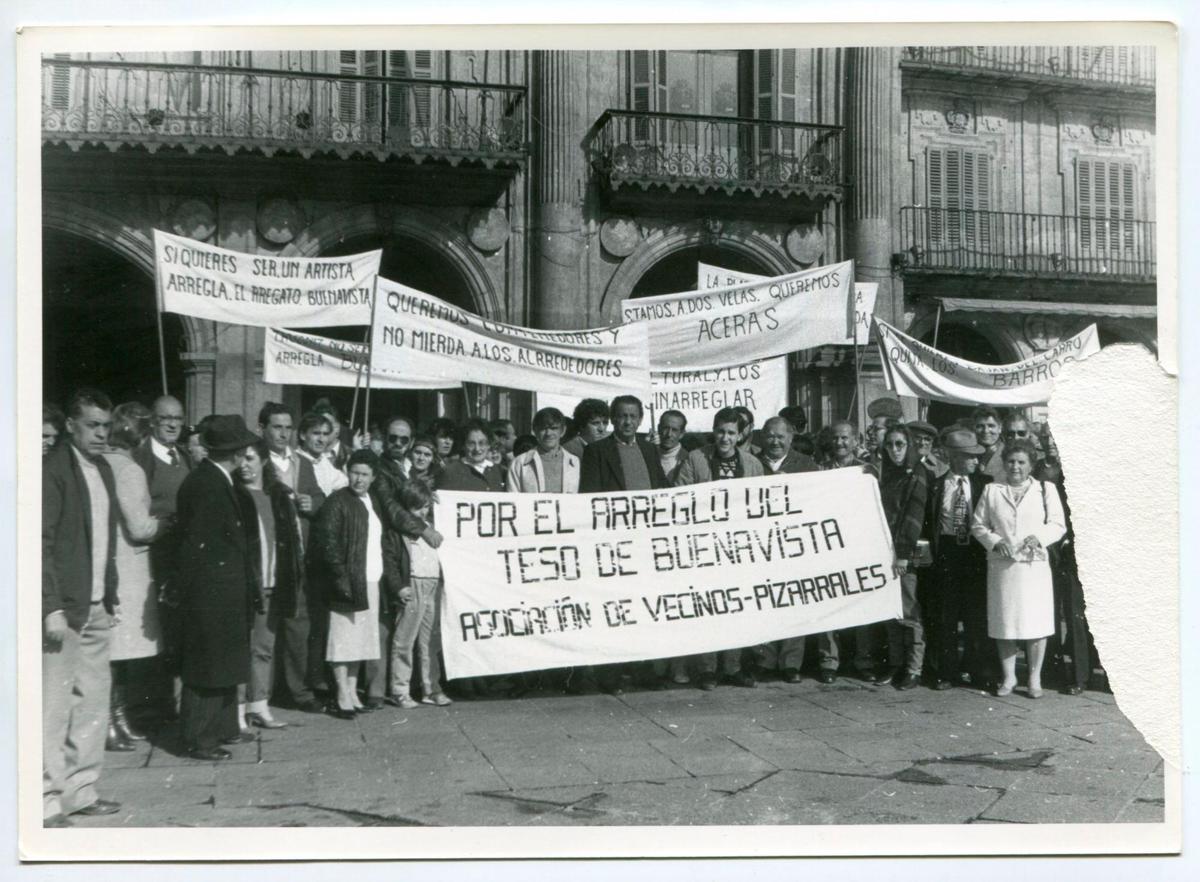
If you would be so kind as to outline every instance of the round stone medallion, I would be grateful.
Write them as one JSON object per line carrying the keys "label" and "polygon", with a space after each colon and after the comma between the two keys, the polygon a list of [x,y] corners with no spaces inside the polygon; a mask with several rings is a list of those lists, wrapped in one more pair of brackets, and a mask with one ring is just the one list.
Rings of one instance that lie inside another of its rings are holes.
{"label": "round stone medallion", "polygon": [[476,209],[471,213],[467,222],[467,233],[469,239],[475,247],[484,252],[494,252],[504,245],[509,235],[509,225],[504,210],[499,208]]}
{"label": "round stone medallion", "polygon": [[172,229],[177,235],[201,241],[207,240],[215,230],[216,224],[215,211],[209,201],[199,198],[188,198],[179,203],[173,210],[171,218]]}
{"label": "round stone medallion", "polygon": [[300,208],[290,199],[277,197],[267,199],[260,205],[257,216],[257,227],[259,234],[267,241],[280,246],[292,241],[304,227],[304,216]]}
{"label": "round stone medallion", "polygon": [[826,245],[824,236],[819,227],[815,225],[800,225],[792,228],[786,236],[785,247],[789,256],[799,264],[808,265],[816,263],[825,252]]}
{"label": "round stone medallion", "polygon": [[635,249],[641,241],[641,232],[637,224],[633,219],[626,217],[610,217],[603,222],[600,231],[600,239],[603,247],[607,252],[615,257],[622,258],[629,256]]}
{"label": "round stone medallion", "polygon": [[1023,330],[1026,341],[1036,350],[1047,350],[1053,348],[1063,338],[1063,325],[1060,319],[1054,316],[1044,315],[1030,315],[1025,318],[1023,325]]}

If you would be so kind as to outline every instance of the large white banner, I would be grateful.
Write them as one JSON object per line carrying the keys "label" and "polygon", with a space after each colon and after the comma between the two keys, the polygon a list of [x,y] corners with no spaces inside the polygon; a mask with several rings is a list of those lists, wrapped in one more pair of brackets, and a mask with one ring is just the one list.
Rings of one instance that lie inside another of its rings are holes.
{"label": "large white banner", "polygon": [[378,250],[344,257],[328,258],[283,257],[239,252],[156,230],[154,234],[157,286],[163,310],[234,324],[270,327],[323,327],[370,324],[372,294],[382,252]]}
{"label": "large white banner", "polygon": [[[649,395],[641,395],[644,415],[639,431],[647,432],[656,427],[657,418],[666,410],[678,410],[684,414],[690,431],[710,431],[714,415],[724,407],[745,406],[755,413],[760,421],[776,414],[788,403],[787,357],[778,357],[731,367],[703,370],[650,372],[651,387]],[[555,406],[569,418],[582,396],[553,393],[538,393],[537,408]]]}
{"label": "large white banner", "polygon": [[[367,345],[281,329],[267,329],[264,348],[264,381],[268,383],[337,387],[366,386]],[[370,384],[371,389],[411,389],[424,390],[454,388],[460,385],[457,381],[438,378],[425,378],[409,373],[401,374],[372,365]]]}
{"label": "large white banner", "polygon": [[1000,406],[1021,406],[1045,403],[1050,399],[1056,379],[1066,364],[1085,359],[1099,351],[1100,347],[1096,326],[1092,325],[1073,337],[1062,341],[1049,350],[1020,362],[1000,365],[974,363],[944,353],[907,335],[884,322],[876,320],[879,331],[879,347],[888,388],[900,394],[959,404],[984,404]]}
{"label": "large white banner", "polygon": [[[877,283],[856,283],[854,285],[855,299],[853,328],[844,340],[829,342],[833,344],[850,345],[867,343],[879,287]],[[736,271],[698,262],[698,290],[703,291],[740,285],[767,281],[770,277]]]}
{"label": "large white banner", "polygon": [[445,578],[440,630],[447,671],[451,678],[674,656],[736,648],[900,617],[901,603],[892,545],[875,479],[856,468],[712,483],[657,491],[567,495],[440,492],[434,517],[445,540],[439,551]]}
{"label": "large white banner", "polygon": [[638,324],[572,331],[537,330],[497,322],[464,311],[440,299],[381,277],[378,282],[378,304],[373,331],[373,363],[384,370],[435,378],[439,377],[533,391],[561,391],[568,388],[579,398],[592,397],[608,399],[619,394],[646,394],[650,387],[646,326]]}

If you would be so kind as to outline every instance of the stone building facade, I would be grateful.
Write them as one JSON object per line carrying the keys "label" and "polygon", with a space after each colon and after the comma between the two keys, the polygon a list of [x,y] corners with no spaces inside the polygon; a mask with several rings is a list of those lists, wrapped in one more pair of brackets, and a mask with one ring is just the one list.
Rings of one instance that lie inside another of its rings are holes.
{"label": "stone building facade", "polygon": [[[1108,340],[1154,340],[1153,60],[1146,49],[1081,47],[897,47],[707,51],[441,51],[221,52],[49,57],[43,61],[43,254],[47,400],[62,400],[75,384],[104,380],[117,400],[154,397],[160,385],[152,254],[155,227],[254,254],[321,256],[383,248],[383,274],[491,318],[546,328],[592,327],[617,322],[623,299],[695,288],[697,261],[764,275],[854,258],[858,280],[880,284],[876,314],[947,350],[982,361],[1016,361],[1095,319]],[[167,382],[194,420],[210,412],[239,412],[252,419],[263,401],[283,399],[302,409],[327,394],[349,411],[351,391],[273,387],[262,381],[263,330],[164,315]],[[863,350],[857,387],[854,351],[826,346],[791,356],[791,394],[817,426],[856,412],[884,391],[876,353]],[[439,414],[527,417],[534,403],[526,393],[470,385],[463,393],[373,392],[373,412],[408,411],[422,423]],[[364,329],[341,328],[328,334],[359,340]]]}

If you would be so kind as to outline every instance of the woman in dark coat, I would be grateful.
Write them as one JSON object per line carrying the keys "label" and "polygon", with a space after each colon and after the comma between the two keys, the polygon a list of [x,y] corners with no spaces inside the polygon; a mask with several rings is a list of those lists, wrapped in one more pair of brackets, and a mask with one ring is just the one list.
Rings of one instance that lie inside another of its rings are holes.
{"label": "woman in dark coat", "polygon": [[901,424],[888,427],[883,439],[880,479],[880,495],[893,540],[897,569],[900,574],[902,597],[902,619],[887,622],[889,663],[875,682],[893,682],[897,689],[910,689],[919,684],[924,657],[924,636],[917,594],[917,576],[913,566],[917,544],[924,526],[925,509],[928,491],[928,472],[921,463],[919,452],[908,429]]}
{"label": "woman in dark coat", "polygon": [[203,438],[209,456],[186,477],[177,496],[177,524],[179,547],[171,593],[179,599],[182,679],[181,720],[184,744],[192,758],[208,760],[227,759],[232,755],[219,745],[241,741],[237,715],[237,686],[249,680],[249,636],[254,610],[261,605],[254,564],[260,554],[254,502],[234,476],[245,458],[245,448],[261,440],[247,430],[241,416],[213,416]]}
{"label": "woman in dark coat", "polygon": [[314,547],[320,559],[319,571],[324,581],[330,620],[326,657],[332,666],[337,688],[336,701],[328,707],[331,714],[341,719],[353,719],[356,713],[366,711],[357,694],[357,672],[362,662],[377,660],[380,656],[379,611],[382,600],[381,591],[400,584],[396,534],[383,528],[386,518],[369,492],[379,460],[371,450],[356,450],[347,463],[349,485],[333,493],[322,507],[315,526]]}

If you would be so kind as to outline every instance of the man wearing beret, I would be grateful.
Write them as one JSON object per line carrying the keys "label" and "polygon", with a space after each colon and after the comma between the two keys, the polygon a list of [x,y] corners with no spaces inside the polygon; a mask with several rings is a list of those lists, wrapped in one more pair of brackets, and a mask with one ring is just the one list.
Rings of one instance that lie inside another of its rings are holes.
{"label": "man wearing beret", "polygon": [[183,743],[190,757],[207,761],[228,759],[232,756],[222,745],[242,741],[237,714],[237,686],[249,680],[250,626],[255,609],[262,603],[253,564],[260,554],[255,502],[234,475],[245,460],[247,447],[259,441],[238,414],[213,416],[202,437],[209,456],[190,473],[179,489],[177,508],[179,543],[174,589],[180,600],[182,688],[180,715]]}
{"label": "man wearing beret", "polygon": [[[970,430],[953,427],[942,435],[942,448],[949,461],[948,471],[933,481],[928,498],[925,535],[930,536],[933,558],[933,590],[936,621],[930,622],[936,634],[937,690],[949,689],[960,682],[960,670],[965,668],[970,675],[972,688],[988,689],[994,677],[996,653],[987,634],[986,555],[982,546],[970,538],[970,518],[985,486],[993,479],[978,469],[979,457],[986,451]],[[961,621],[964,633],[964,650],[961,664],[958,653],[958,629]]]}

